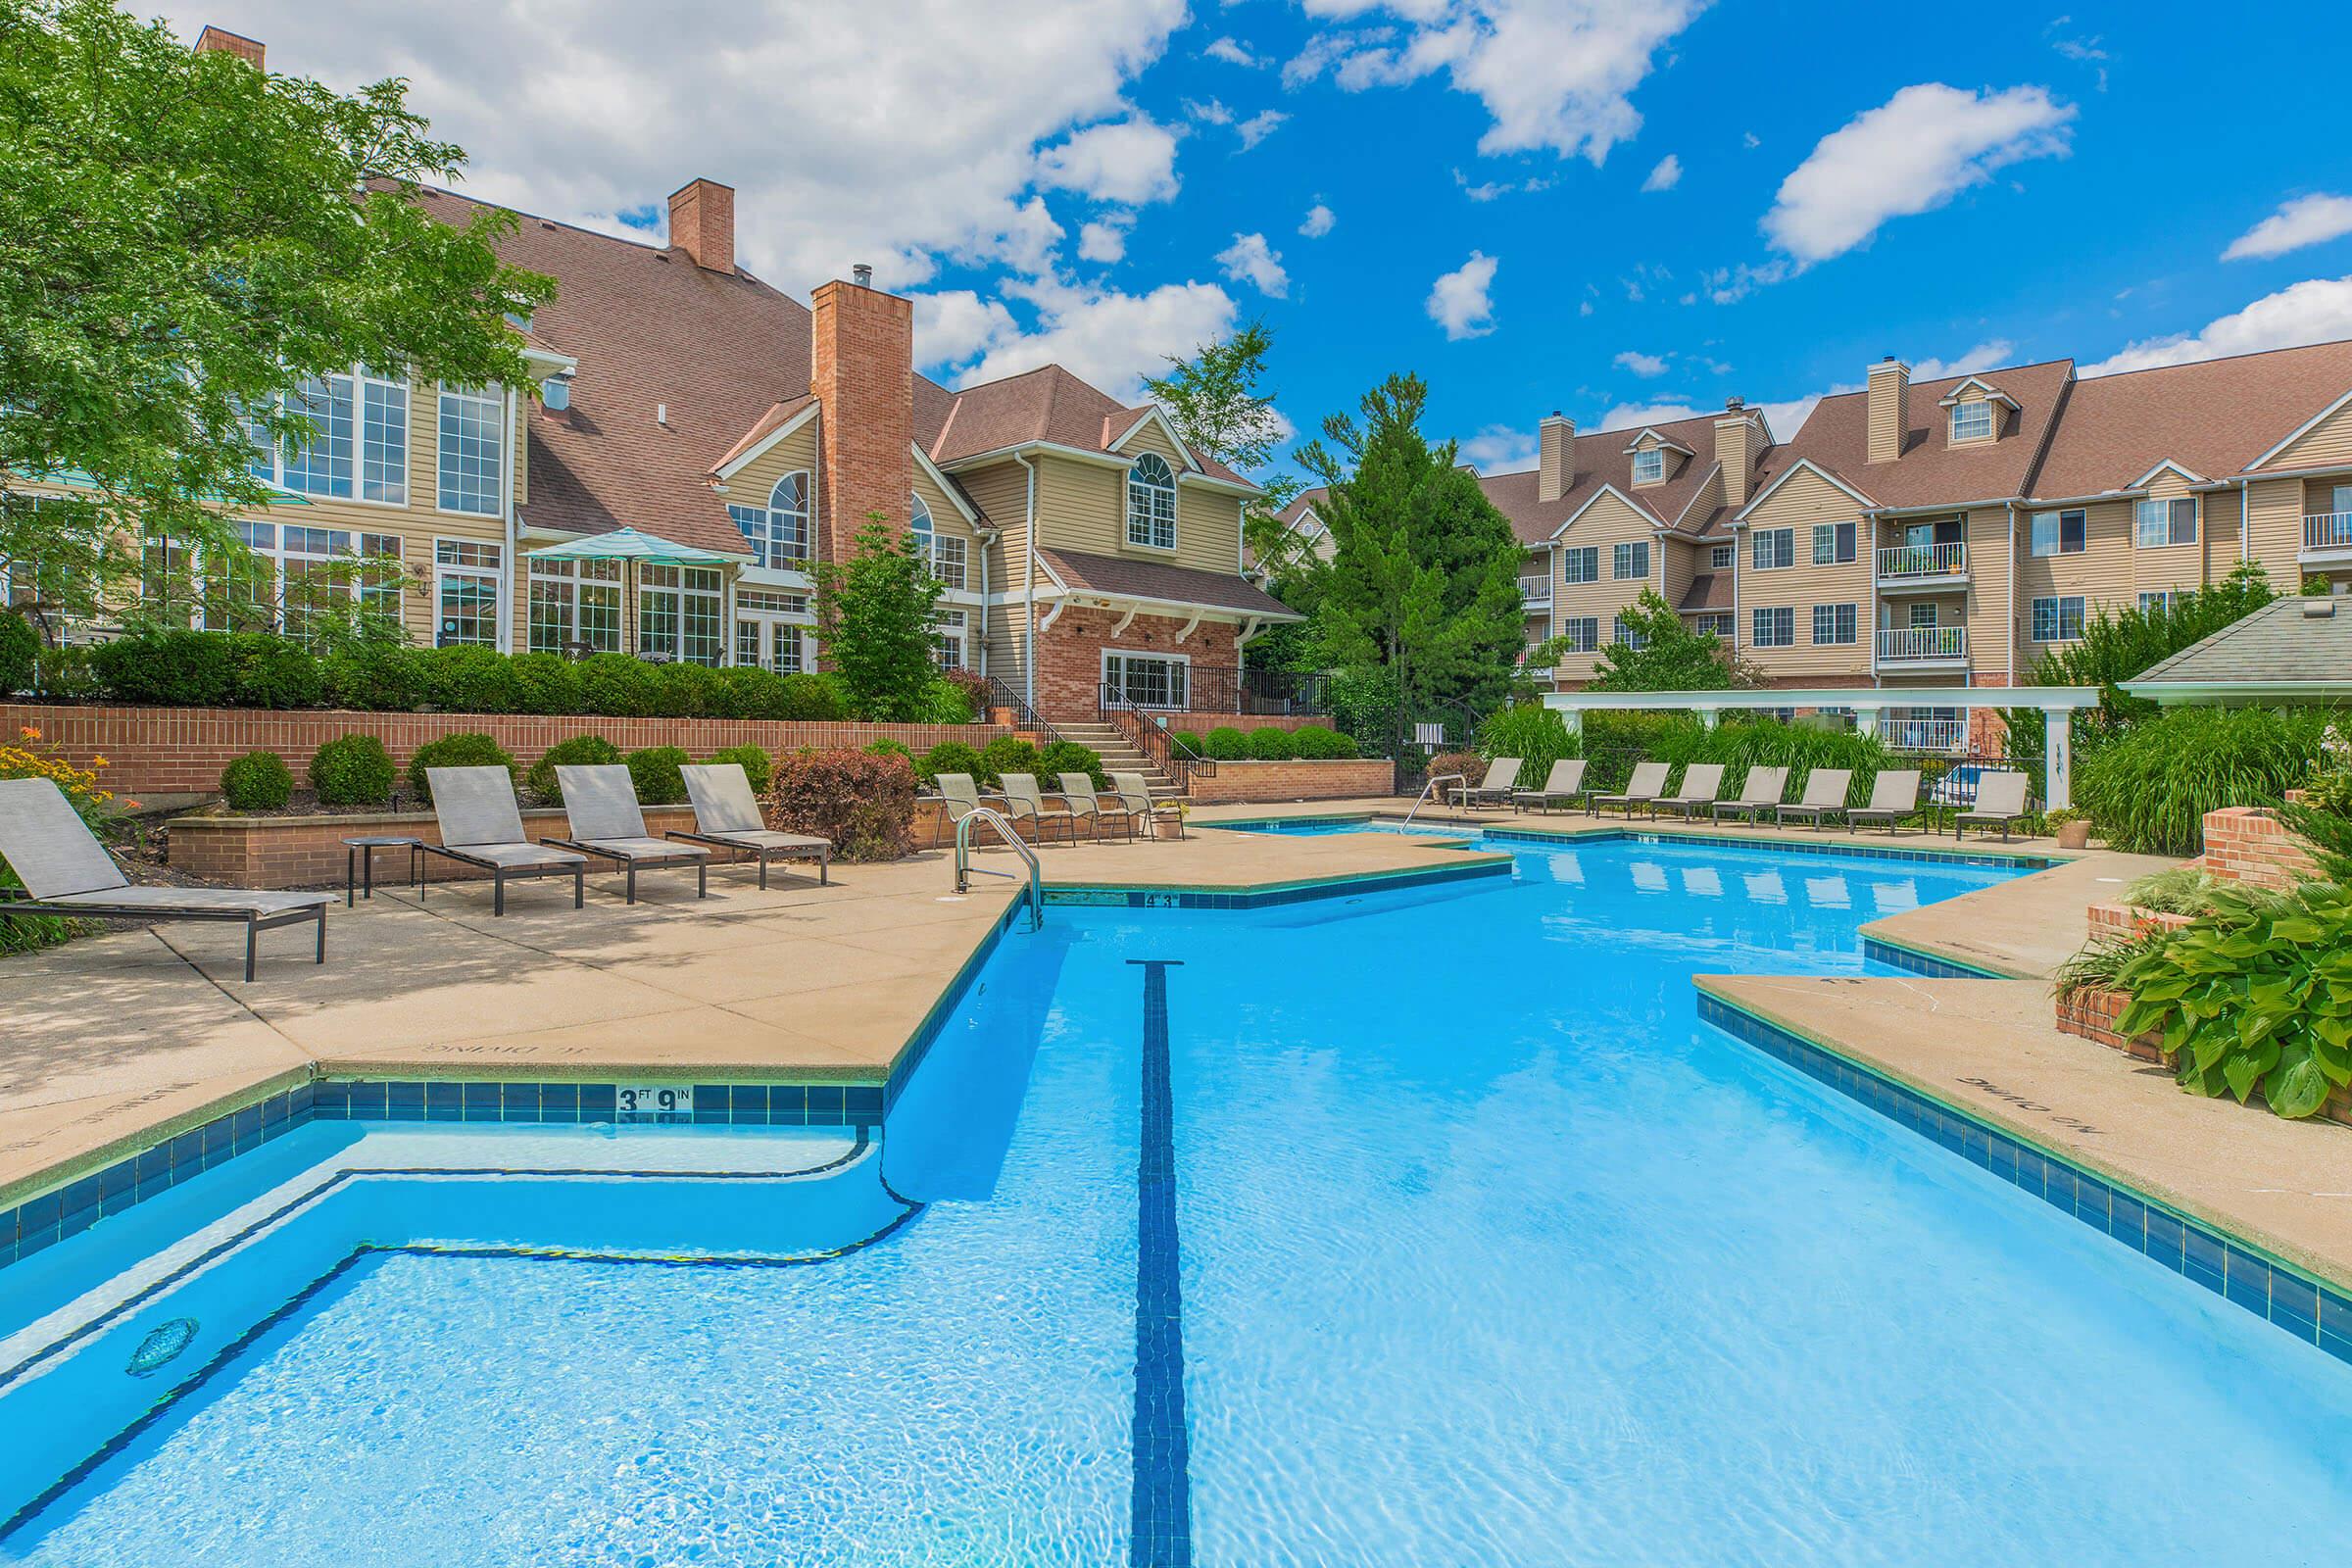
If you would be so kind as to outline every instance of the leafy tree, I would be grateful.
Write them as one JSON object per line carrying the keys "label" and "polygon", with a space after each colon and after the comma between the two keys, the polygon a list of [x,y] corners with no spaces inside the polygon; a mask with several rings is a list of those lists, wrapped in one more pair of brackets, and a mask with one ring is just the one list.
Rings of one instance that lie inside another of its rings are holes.
{"label": "leafy tree", "polygon": [[1361,401],[1362,424],[1343,414],[1326,419],[1323,437],[1300,449],[1298,457],[1329,490],[1317,510],[1335,540],[1334,559],[1314,570],[1319,596],[1312,612],[1313,642],[1331,664],[1387,666],[1406,712],[1438,704],[1462,704],[1482,712],[1497,705],[1512,688],[1514,663],[1524,644],[1524,610],[1516,579],[1523,550],[1507,519],[1489,502],[1473,476],[1457,466],[1453,442],[1432,447],[1418,426],[1428,398],[1424,381],[1395,375]]}
{"label": "leafy tree", "polygon": [[869,720],[919,722],[934,675],[932,621],[943,587],[929,570],[911,530],[892,531],[881,513],[873,512],[856,537],[854,553],[846,563],[819,563],[816,566],[818,627],[827,657],[858,714]]}
{"label": "leafy tree", "polygon": [[1633,639],[1612,642],[1602,649],[1591,689],[1627,692],[1714,690],[1760,687],[1766,682],[1760,672],[1743,661],[1715,633],[1696,631],[1654,590],[1643,588],[1636,604],[1620,616]]}
{"label": "leafy tree", "polygon": [[248,472],[256,438],[300,445],[313,429],[289,388],[363,362],[466,385],[523,380],[519,338],[504,324],[553,296],[553,280],[502,264],[492,246],[514,215],[487,211],[464,231],[433,221],[409,198],[417,180],[448,181],[466,163],[461,148],[431,139],[396,78],[342,96],[311,80],[265,74],[228,53],[199,53],[104,0],[0,0],[0,472],[71,480],[72,497],[0,508],[0,557],[29,567],[49,612],[86,614],[111,588],[135,579],[144,537],[198,548],[228,570],[247,556],[227,516],[265,505],[272,492]]}

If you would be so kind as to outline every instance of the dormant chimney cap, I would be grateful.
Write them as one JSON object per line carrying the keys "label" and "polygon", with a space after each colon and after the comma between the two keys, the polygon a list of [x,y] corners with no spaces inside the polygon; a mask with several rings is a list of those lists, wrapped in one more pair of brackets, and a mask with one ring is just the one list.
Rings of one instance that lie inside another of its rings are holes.
{"label": "dormant chimney cap", "polygon": [[860,263],[853,265],[852,273],[852,282],[860,287],[872,287],[872,269],[870,265]]}

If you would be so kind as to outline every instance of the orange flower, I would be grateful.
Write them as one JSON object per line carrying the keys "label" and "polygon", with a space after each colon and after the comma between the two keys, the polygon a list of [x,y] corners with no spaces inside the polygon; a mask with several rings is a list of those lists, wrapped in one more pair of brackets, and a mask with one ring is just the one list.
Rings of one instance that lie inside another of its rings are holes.
{"label": "orange flower", "polygon": [[24,726],[21,732],[24,739],[36,741],[42,738],[39,729],[28,726]]}
{"label": "orange flower", "polygon": [[102,768],[109,765],[108,759],[101,755],[93,758],[92,762],[93,768]]}

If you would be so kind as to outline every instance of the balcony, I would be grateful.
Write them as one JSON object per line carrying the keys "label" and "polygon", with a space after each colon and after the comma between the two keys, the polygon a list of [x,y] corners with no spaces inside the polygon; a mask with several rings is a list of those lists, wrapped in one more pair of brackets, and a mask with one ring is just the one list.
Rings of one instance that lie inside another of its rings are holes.
{"label": "balcony", "polygon": [[1548,606],[1552,599],[1552,586],[1550,577],[1546,575],[1524,575],[1518,578],[1520,592],[1524,603],[1529,609]]}
{"label": "balcony", "polygon": [[2352,511],[2324,514],[2309,514],[2304,516],[2302,559],[2307,562],[2352,562]]}
{"label": "balcony", "polygon": [[1913,753],[1956,753],[1966,750],[1970,722],[1965,718],[1924,718],[1882,716],[1879,727],[1879,738],[1892,750]]}
{"label": "balcony", "polygon": [[1952,591],[1966,588],[1968,575],[1965,542],[1953,542],[1928,545],[1906,545],[1879,549],[1876,553],[1876,580],[1881,591],[1911,592]]}
{"label": "balcony", "polygon": [[1936,626],[1932,627],[1880,628],[1875,635],[1875,667],[1903,669],[1965,668],[1967,661],[1965,627]]}

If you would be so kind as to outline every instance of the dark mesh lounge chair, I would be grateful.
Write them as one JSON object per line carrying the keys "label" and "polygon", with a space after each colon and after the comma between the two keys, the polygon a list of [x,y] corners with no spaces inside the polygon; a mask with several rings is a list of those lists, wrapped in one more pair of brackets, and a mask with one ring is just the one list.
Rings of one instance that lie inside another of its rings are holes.
{"label": "dark mesh lounge chair", "polygon": [[561,765],[556,768],[570,836],[549,843],[619,864],[625,871],[625,903],[636,903],[638,869],[691,864],[697,870],[697,898],[706,898],[710,849],[654,838],[647,829],[629,769],[619,764]]}
{"label": "dark mesh lounge chair", "polygon": [[132,885],[51,779],[0,780],[0,852],[24,888],[0,893],[0,916],[52,916],[221,921],[242,923],[246,929],[245,981],[255,979],[258,934],[263,930],[311,920],[317,924],[316,962],[324,962],[325,913],[331,894]]}
{"label": "dark mesh lounge chair", "polygon": [[767,828],[744,768],[738,763],[685,765],[681,770],[698,824],[695,831],[671,829],[668,838],[756,855],[759,862],[759,886],[765,889],[770,858],[813,856],[818,859],[820,886],[829,883],[830,841],[822,837],[782,832]]}
{"label": "dark mesh lounge chair", "polygon": [[494,915],[504,915],[506,880],[569,875],[575,880],[575,909],[584,904],[585,855],[530,841],[524,832],[511,773],[504,766],[490,766],[427,769],[441,842],[422,846],[429,853],[489,873],[493,879]]}

